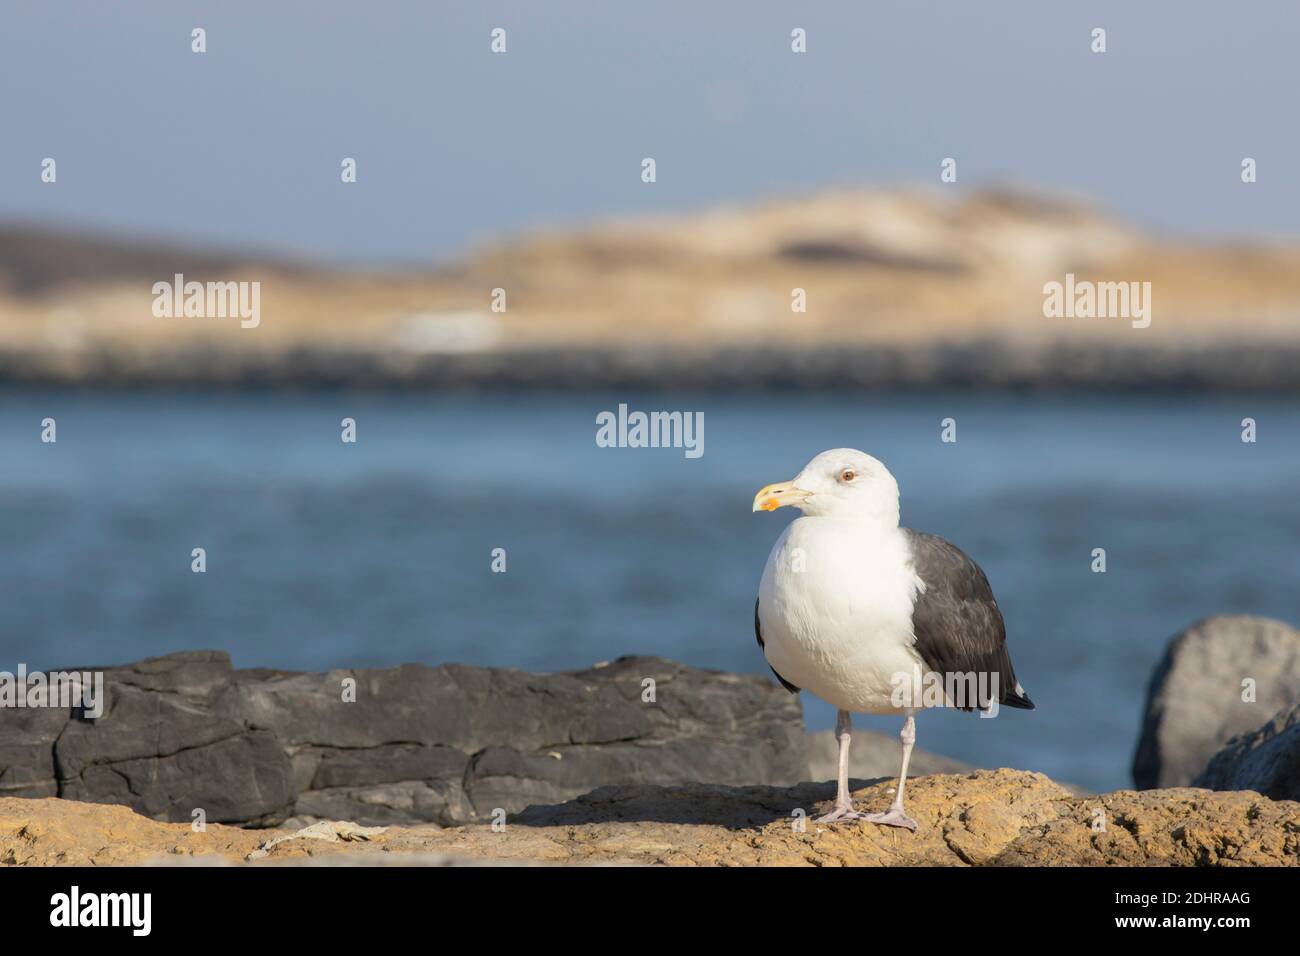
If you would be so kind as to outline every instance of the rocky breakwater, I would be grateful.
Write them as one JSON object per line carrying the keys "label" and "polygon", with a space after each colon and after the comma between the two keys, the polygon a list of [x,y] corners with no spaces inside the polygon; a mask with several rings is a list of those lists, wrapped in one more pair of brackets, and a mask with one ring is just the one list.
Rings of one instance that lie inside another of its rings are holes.
{"label": "rocky breakwater", "polygon": [[184,652],[103,671],[107,701],[102,716],[91,720],[67,708],[0,709],[0,797],[50,797],[122,805],[156,820],[191,822],[199,810],[206,821],[261,827],[326,818],[374,825],[401,822],[461,823],[566,800],[606,784],[792,784],[807,777],[808,757],[798,700],[764,678],[702,671],[657,658],[627,658],[583,671],[549,674],[449,665],[302,673],[234,669],[224,651]]}
{"label": "rocky breakwater", "polygon": [[1138,788],[1198,786],[1222,790],[1256,790],[1279,799],[1300,799],[1300,687],[1300,631],[1281,621],[1250,616],[1222,616],[1206,619],[1171,639],[1150,680],[1144,718],[1131,772]]}

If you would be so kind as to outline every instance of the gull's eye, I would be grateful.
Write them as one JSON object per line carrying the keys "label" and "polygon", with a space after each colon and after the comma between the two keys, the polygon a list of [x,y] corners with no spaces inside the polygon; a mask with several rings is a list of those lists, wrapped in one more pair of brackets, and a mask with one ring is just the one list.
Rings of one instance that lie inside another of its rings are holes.
{"label": "gull's eye", "polygon": [[853,482],[857,476],[855,471],[851,469],[846,469],[841,472],[839,477],[842,482]]}

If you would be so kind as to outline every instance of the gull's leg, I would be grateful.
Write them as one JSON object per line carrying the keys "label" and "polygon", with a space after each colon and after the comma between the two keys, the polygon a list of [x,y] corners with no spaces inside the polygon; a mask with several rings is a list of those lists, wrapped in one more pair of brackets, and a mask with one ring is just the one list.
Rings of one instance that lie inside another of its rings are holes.
{"label": "gull's leg", "polygon": [[837,794],[834,807],[831,812],[817,819],[817,824],[860,819],[864,815],[854,812],[848,786],[848,759],[851,731],[851,717],[848,711],[838,710],[835,734],[839,746],[838,763],[838,779]]}
{"label": "gull's leg", "polygon": [[899,782],[895,798],[889,809],[882,813],[874,813],[863,815],[865,820],[882,825],[902,827],[914,831],[918,828],[917,822],[904,813],[904,792],[909,761],[916,737],[914,711],[909,710],[903,727],[900,733],[900,739],[902,743],[902,758]]}

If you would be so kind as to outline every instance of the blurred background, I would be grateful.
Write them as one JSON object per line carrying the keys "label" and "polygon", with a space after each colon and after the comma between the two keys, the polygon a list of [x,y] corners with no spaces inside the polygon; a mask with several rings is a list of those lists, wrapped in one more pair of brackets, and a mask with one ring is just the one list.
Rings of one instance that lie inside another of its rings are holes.
{"label": "blurred background", "polygon": [[[0,105],[0,669],[123,662],[186,648],[227,648],[238,665],[302,669],[449,661],[555,671],[629,654],[657,654],[704,666],[766,674],[751,628],[757,577],[787,515],[750,515],[752,494],[829,446],[857,446],[883,459],[901,481],[905,523],[955,540],[986,569],[1004,610],[1018,673],[1040,710],[989,724],[954,713],[926,717],[920,745],[976,764],[1021,766],[1100,790],[1125,784],[1146,680],[1168,637],[1206,614],[1244,612],[1297,620],[1300,447],[1300,208],[1293,44],[1300,13],[1280,5],[1131,5],[756,3],[621,5],[377,2],[72,4],[8,9],[0,39],[0,81],[15,94]],[[595,446],[596,414],[619,406],[704,412],[704,455]],[[1151,320],[1044,318],[1043,285],[1077,279],[1152,283]],[[261,321],[154,316],[152,285],[184,279],[261,282]],[[804,695],[809,726],[830,727],[830,708]],[[343,417],[357,420],[357,444],[339,441]],[[207,573],[190,572],[192,548],[208,551]],[[942,419],[957,420],[957,443],[939,442]],[[496,547],[507,549],[508,573],[490,573]],[[39,441],[44,418],[57,420],[57,443]],[[507,53],[490,52],[494,27],[506,29]],[[1258,422],[1258,443],[1241,442],[1245,417]],[[807,31],[807,53],[791,52],[792,29]],[[207,53],[191,52],[193,28],[206,29]],[[1096,547],[1107,549],[1107,573],[1091,572]],[[939,181],[944,159],[956,160],[957,182]],[[1095,27],[1106,29],[1106,53],[1091,52]],[[805,290],[807,312],[791,311],[792,289]],[[345,158],[356,160],[357,182],[340,181]],[[1256,160],[1257,182],[1242,182],[1243,159]]]}

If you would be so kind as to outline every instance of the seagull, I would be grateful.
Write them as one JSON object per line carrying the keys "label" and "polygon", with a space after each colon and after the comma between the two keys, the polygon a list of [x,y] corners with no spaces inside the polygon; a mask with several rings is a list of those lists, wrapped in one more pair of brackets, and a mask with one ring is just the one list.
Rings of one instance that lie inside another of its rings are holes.
{"label": "seagull", "polygon": [[[824,823],[859,820],[916,831],[918,824],[904,812],[904,787],[915,738],[915,712],[926,707],[951,706],[993,717],[1001,704],[1022,709],[1035,708],[1015,675],[1006,645],[1004,621],[984,572],[965,553],[941,537],[900,527],[899,484],[881,461],[859,450],[843,448],[825,451],[813,458],[793,480],[766,486],[754,497],[753,511],[772,511],[790,505],[803,513],[780,534],[764,568],[755,605],[755,638],[775,676],[791,694],[805,688],[837,708],[838,784],[834,808],[815,822]],[[848,787],[848,758],[853,712],[903,716],[901,769],[895,797],[887,812],[863,814],[854,810]]]}

